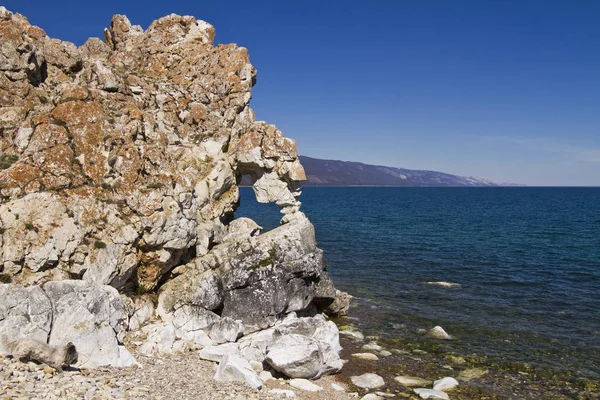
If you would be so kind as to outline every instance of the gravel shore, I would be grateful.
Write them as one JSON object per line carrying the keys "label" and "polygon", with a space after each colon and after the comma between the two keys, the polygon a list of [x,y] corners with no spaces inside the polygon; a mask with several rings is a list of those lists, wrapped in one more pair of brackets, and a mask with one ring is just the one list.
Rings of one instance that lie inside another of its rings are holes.
{"label": "gravel shore", "polygon": [[351,395],[334,390],[331,385],[336,383],[349,388],[347,384],[339,382],[335,376],[325,377],[315,382],[324,390],[319,392],[309,392],[291,387],[285,380],[274,379],[267,381],[261,390],[254,390],[241,383],[218,382],[212,379],[217,364],[200,359],[196,351],[182,354],[148,357],[136,354],[140,367],[118,368],[101,368],[90,370],[73,369],[59,372],[42,364],[24,363],[8,358],[0,358],[0,399],[133,399],[181,400],[188,399],[206,400],[221,399],[284,399],[286,395],[269,393],[273,389],[292,390],[298,399],[314,400],[337,399],[354,399]]}

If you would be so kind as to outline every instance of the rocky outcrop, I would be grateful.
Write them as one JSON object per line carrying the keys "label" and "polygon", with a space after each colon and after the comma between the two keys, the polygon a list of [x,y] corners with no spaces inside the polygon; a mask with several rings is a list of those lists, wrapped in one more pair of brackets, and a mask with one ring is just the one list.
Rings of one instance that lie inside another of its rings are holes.
{"label": "rocky outcrop", "polygon": [[[145,31],[121,15],[114,16],[102,40],[93,37],[80,47],[47,37],[43,29],[30,25],[26,18],[0,7],[0,274],[12,285],[0,285],[0,303],[13,305],[0,307],[0,326],[9,334],[30,337],[53,343],[72,341],[80,352],[81,366],[134,363],[122,345],[124,329],[140,331],[143,354],[166,353],[238,341],[240,355],[252,348],[255,356],[283,373],[311,378],[340,370],[338,329],[320,318],[315,326],[303,321],[272,328],[292,312],[315,316],[318,312],[346,313],[349,299],[334,288],[326,270],[322,252],[317,246],[313,226],[300,210],[300,182],[306,178],[294,143],[274,126],[257,120],[249,104],[256,75],[246,49],[233,44],[214,46],[215,29],[209,24],[189,16],[170,15],[153,22]],[[239,202],[238,185],[245,174],[250,177],[258,202],[276,202],[283,214],[280,227],[266,233],[250,218],[234,218]],[[294,340],[307,343],[314,352],[291,359],[283,349]],[[247,339],[244,350],[239,337],[267,329],[269,349]]]}
{"label": "rocky outcrop", "polygon": [[206,254],[226,238],[255,233],[242,223],[230,224],[239,199],[237,183],[245,173],[253,177],[258,201],[278,203],[285,215],[286,223],[293,220],[299,208],[299,184],[305,176],[297,158],[295,142],[267,123],[255,121],[249,102],[257,73],[249,62],[247,49],[232,45],[213,46],[215,31],[211,25],[188,16],[171,15],[157,20],[145,31],[131,25],[125,16],[115,15],[103,41],[93,38],[80,47],[47,37],[42,29],[30,25],[25,17],[0,9],[1,40],[0,65],[1,192],[0,226],[3,231],[0,256],[3,272],[19,283],[28,284],[49,280],[78,278],[123,289],[141,287],[146,290],[158,288],[174,268]]}

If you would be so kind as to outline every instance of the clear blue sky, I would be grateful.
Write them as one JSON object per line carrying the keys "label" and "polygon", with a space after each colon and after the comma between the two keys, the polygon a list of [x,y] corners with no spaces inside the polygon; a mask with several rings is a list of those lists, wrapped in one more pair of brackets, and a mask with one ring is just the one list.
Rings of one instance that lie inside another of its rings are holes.
{"label": "clear blue sky", "polygon": [[234,42],[248,48],[259,75],[252,102],[258,118],[276,124],[286,135],[297,140],[301,154],[322,158],[347,160],[484,177],[496,180],[534,185],[600,185],[600,1],[548,0],[444,1],[440,0],[338,1],[334,0],[180,1],[62,1],[12,0],[3,3],[8,9],[22,13],[51,36],[81,44],[90,36],[101,37],[113,14],[126,14],[132,22],[146,28],[152,20],[171,13],[193,15],[216,26],[218,43]]}

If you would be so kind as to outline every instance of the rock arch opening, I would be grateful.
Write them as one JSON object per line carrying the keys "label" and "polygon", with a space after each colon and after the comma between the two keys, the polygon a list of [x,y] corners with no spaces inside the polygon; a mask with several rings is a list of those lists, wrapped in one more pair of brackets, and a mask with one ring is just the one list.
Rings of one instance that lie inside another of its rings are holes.
{"label": "rock arch opening", "polygon": [[235,212],[235,218],[250,218],[262,227],[261,233],[269,231],[279,226],[282,216],[280,207],[275,202],[267,203],[259,203],[252,187],[255,180],[249,175],[244,175],[241,180],[239,189],[240,195],[239,205]]}

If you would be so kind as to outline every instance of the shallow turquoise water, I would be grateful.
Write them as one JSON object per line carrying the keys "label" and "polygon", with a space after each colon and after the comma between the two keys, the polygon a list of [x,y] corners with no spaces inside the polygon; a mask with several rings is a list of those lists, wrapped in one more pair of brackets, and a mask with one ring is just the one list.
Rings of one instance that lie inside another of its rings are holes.
{"label": "shallow turquoise water", "polygon": [[[351,314],[364,331],[416,341],[423,340],[416,331],[440,325],[458,339],[445,345],[449,351],[569,371],[593,379],[600,379],[600,188],[327,188],[309,187],[303,189],[302,209],[315,225],[319,245],[325,252],[329,270],[337,286],[358,297]],[[256,204],[251,188],[242,188],[241,206],[235,216],[249,216],[268,229],[277,225],[280,217],[276,206]],[[425,284],[431,281],[446,281],[461,284],[458,290]]]}

